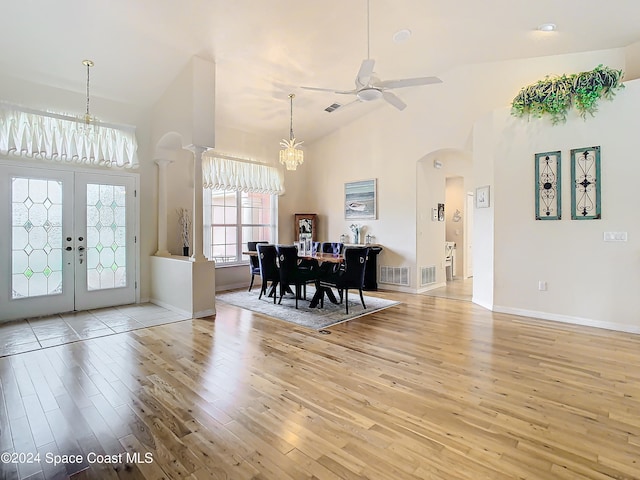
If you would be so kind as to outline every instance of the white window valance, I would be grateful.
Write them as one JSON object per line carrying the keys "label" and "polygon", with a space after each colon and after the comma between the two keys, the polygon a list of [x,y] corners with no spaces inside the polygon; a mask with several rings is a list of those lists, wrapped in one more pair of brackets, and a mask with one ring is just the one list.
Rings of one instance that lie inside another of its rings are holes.
{"label": "white window valance", "polygon": [[212,189],[275,194],[279,195],[284,193],[284,184],[282,172],[278,168],[262,164],[228,158],[224,158],[205,152],[203,156],[203,187]]}
{"label": "white window valance", "polygon": [[73,117],[45,112],[37,112],[0,104],[0,154],[75,163],[130,168],[138,166],[135,129],[96,122],[89,125]]}

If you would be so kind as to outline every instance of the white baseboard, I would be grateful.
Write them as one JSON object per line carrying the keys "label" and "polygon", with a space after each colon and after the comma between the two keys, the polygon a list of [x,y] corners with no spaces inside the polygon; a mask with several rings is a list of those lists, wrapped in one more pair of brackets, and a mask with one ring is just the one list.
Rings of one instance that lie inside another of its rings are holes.
{"label": "white baseboard", "polygon": [[483,302],[484,301],[479,301],[474,297],[472,297],[472,303],[473,303],[482,307],[488,310],[493,311],[494,311],[494,307],[492,304]]}
{"label": "white baseboard", "polygon": [[378,282],[378,290],[382,290],[393,291],[397,292],[413,294],[418,293],[416,289],[414,288],[403,286],[393,285],[395,284],[389,284]]}
{"label": "white baseboard", "polygon": [[616,323],[565,315],[509,307],[499,306],[494,306],[492,310],[496,312],[547,320],[555,321],[563,323],[586,326],[635,334],[640,334],[640,326],[636,326]]}
{"label": "white baseboard", "polygon": [[150,299],[150,303],[160,306],[175,313],[191,318],[201,318],[210,316],[214,316],[216,313],[215,307],[212,309],[207,309],[203,311],[199,311],[194,313],[176,307],[165,302],[160,301],[156,299]]}
{"label": "white baseboard", "polygon": [[[249,282],[239,282],[241,283],[230,284],[226,284],[222,286],[216,285],[216,292],[220,292],[244,288],[248,289],[249,285]],[[260,289],[261,285],[260,281],[256,281],[252,287],[252,291],[257,288]]]}
{"label": "white baseboard", "polygon": [[149,301],[151,303],[162,307],[173,312],[190,318],[192,317],[192,313],[188,311],[178,308],[165,302],[160,301],[156,299],[151,298]]}
{"label": "white baseboard", "polygon": [[214,316],[216,315],[216,311],[214,307],[213,309],[208,309],[203,311],[197,312],[194,313],[192,318],[201,318],[205,317]]}
{"label": "white baseboard", "polygon": [[425,292],[439,288],[446,287],[446,282],[439,282],[441,283],[437,283],[417,289],[416,293],[420,294]]}

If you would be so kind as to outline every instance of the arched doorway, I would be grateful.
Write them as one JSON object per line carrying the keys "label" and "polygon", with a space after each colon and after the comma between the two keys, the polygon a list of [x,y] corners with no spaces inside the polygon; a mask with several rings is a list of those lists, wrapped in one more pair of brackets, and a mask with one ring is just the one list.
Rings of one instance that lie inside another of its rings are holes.
{"label": "arched doorway", "polygon": [[[468,253],[472,244],[471,233],[472,222],[467,217],[473,215],[473,210],[468,207],[467,194],[473,190],[473,180],[472,155],[469,151],[451,148],[435,150],[417,161],[417,204],[416,208],[417,236],[416,250],[417,259],[418,293],[467,300],[471,301],[472,281],[469,277],[471,257]],[[446,242],[455,244],[453,265],[449,265],[445,260]]]}

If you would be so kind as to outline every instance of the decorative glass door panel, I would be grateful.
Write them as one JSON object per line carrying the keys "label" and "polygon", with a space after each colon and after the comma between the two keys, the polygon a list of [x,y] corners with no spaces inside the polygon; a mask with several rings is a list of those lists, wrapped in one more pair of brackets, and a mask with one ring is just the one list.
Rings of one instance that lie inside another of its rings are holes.
{"label": "decorative glass door panel", "polygon": [[73,227],[73,185],[74,177],[73,172],[45,170],[2,164],[0,168],[0,253],[0,320],[20,318],[74,310],[73,249],[64,232],[71,232]]}
{"label": "decorative glass door panel", "polygon": [[11,272],[11,299],[58,294],[62,294],[62,254],[63,250],[62,233],[62,181],[11,176],[12,265]]}
{"label": "decorative glass door panel", "polygon": [[126,188],[121,185],[111,185],[87,184],[87,289],[90,291],[108,288],[127,287],[126,271],[127,267],[126,256],[127,243],[126,232]]}
{"label": "decorative glass door panel", "polygon": [[76,174],[76,225],[81,227],[77,236],[76,283],[76,309],[82,309],[135,302],[135,272],[134,199],[135,181],[133,177],[110,175],[84,174]]}
{"label": "decorative glass door panel", "polygon": [[9,164],[0,164],[0,231],[8,233],[0,236],[0,320],[29,317],[113,305],[135,302],[135,211],[134,198],[135,180],[133,176],[86,174],[67,171],[22,167]]}

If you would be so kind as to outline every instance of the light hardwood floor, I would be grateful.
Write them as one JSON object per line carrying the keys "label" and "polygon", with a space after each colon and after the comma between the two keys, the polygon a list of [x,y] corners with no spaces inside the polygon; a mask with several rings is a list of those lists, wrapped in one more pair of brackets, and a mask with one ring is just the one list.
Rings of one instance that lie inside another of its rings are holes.
{"label": "light hardwood floor", "polygon": [[472,301],[473,291],[473,277],[465,279],[456,276],[453,280],[447,280],[446,286],[427,291],[421,294],[423,295],[467,301]]}
{"label": "light hardwood floor", "polygon": [[[421,479],[640,479],[640,336],[491,313],[471,303],[427,296],[378,292],[383,296],[401,301],[401,305],[330,328],[330,336],[300,328],[231,306],[219,305],[217,319],[186,320],[0,358],[0,452],[41,453],[41,463],[2,464],[2,478],[147,479]],[[56,465],[45,462],[46,454],[80,454],[80,464]],[[149,463],[127,461],[123,452],[149,454]]]}

